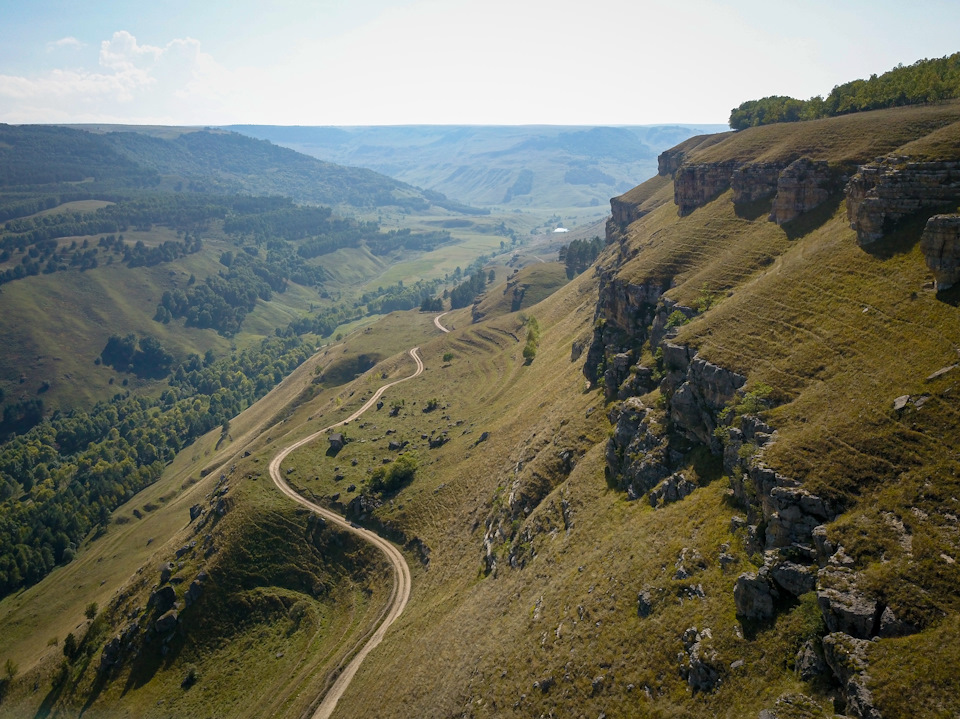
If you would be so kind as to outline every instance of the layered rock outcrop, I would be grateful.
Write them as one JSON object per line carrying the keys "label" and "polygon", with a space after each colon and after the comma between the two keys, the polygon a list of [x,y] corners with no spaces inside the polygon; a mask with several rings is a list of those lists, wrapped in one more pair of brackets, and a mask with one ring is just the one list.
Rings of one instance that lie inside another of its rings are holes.
{"label": "layered rock outcrop", "polygon": [[928,220],[921,238],[921,248],[928,266],[934,275],[936,291],[942,291],[950,288],[960,280],[960,215],[953,214],[949,215],[936,215]]}
{"label": "layered rock outcrop", "polygon": [[[695,354],[691,357],[689,349],[673,345],[671,354],[680,363],[685,350],[689,359],[686,364],[686,375],[673,394],[670,403],[670,419],[690,439],[707,446],[719,453],[720,446],[714,434],[717,424],[717,415],[733,398],[737,390],[745,384],[746,377],[706,361]],[[667,352],[665,343],[664,355],[666,360]]]}
{"label": "layered rock outcrop", "polygon": [[814,161],[805,157],[786,163],[744,163],[733,161],[717,163],[683,164],[684,154],[664,155],[660,159],[660,174],[673,174],[675,183],[675,201],[680,216],[685,216],[707,203],[726,190],[732,188],[734,204],[740,205],[772,198],[772,209],[768,219],[781,225],[817,207],[825,202],[838,185],[836,176],[825,161]]}
{"label": "layered rock outcrop", "polygon": [[680,217],[688,215],[698,208],[703,206],[731,187],[733,173],[741,164],[736,161],[720,163],[681,165],[674,174],[674,197]]}
{"label": "layered rock outcrop", "polygon": [[813,161],[807,158],[800,158],[787,166],[778,176],[776,193],[769,219],[779,225],[794,220],[800,215],[815,209],[826,201],[834,187],[834,178],[826,161]]}
{"label": "layered rock outcrop", "polygon": [[616,225],[622,228],[627,226],[633,222],[648,214],[648,210],[641,210],[637,204],[621,200],[620,198],[615,197],[610,199],[611,211],[611,218],[608,222]]}
{"label": "layered rock outcrop", "polygon": [[731,184],[733,191],[733,200],[735,204],[743,204],[769,198],[777,193],[778,179],[783,168],[782,164],[774,163],[754,163],[736,168],[732,173]]}
{"label": "layered rock outcrop", "polygon": [[939,161],[919,162],[900,157],[886,157],[861,167],[847,184],[846,193],[847,216],[851,226],[856,231],[859,245],[867,245],[881,238],[895,223],[926,208],[945,208],[960,202],[960,161]]}
{"label": "layered rock outcrop", "polygon": [[677,147],[665,151],[658,156],[658,175],[665,177],[673,177],[685,159],[686,155],[685,151]]}

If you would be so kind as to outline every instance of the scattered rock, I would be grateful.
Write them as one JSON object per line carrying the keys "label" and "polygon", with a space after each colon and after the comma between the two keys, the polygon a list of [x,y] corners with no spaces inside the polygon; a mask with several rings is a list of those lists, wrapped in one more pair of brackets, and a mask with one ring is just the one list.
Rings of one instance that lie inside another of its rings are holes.
{"label": "scattered rock", "polygon": [[638,597],[638,610],[637,608],[638,617],[645,618],[649,616],[653,608],[653,600],[651,591],[648,589],[644,589],[639,592]]}
{"label": "scattered rock", "polygon": [[649,499],[651,506],[659,508],[681,500],[692,493],[697,487],[697,485],[687,480],[681,473],[677,472],[664,479],[661,483],[650,492]]}
{"label": "scattered rock", "polygon": [[758,719],[819,719],[824,716],[824,708],[811,698],[801,694],[782,695],[778,698],[773,708],[762,710],[758,715]]}
{"label": "scattered rock", "polygon": [[201,516],[203,512],[203,507],[199,504],[197,504],[190,507],[190,520],[191,522]]}
{"label": "scattered rock", "polygon": [[694,693],[712,691],[720,681],[720,674],[717,665],[717,654],[708,643],[712,638],[711,632],[707,627],[700,632],[694,626],[686,630],[682,637],[685,651],[677,655],[680,662],[680,674],[687,682]]}
{"label": "scattered rock", "polygon": [[942,368],[936,371],[927,377],[925,381],[931,381],[935,380],[960,366],[960,364],[954,364]]}
{"label": "scattered rock", "polygon": [[894,410],[899,412],[905,409],[910,400],[910,395],[903,395],[898,397],[894,399],[893,406]]}
{"label": "scattered rock", "polygon": [[189,607],[191,604],[195,603],[202,593],[202,583],[199,579],[195,579],[190,585],[184,594],[185,605]]}
{"label": "scattered rock", "polygon": [[117,662],[122,648],[122,639],[119,635],[112,638],[104,647],[102,651],[99,667],[99,673],[105,672]]}
{"label": "scattered rock", "polygon": [[552,676],[550,676],[533,683],[533,688],[538,689],[544,694],[548,692],[552,687],[555,683],[555,678]]}

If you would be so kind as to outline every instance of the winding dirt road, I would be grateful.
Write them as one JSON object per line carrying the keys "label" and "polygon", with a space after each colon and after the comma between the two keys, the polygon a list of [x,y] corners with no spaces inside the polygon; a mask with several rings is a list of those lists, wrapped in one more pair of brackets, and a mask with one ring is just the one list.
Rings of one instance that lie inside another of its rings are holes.
{"label": "winding dirt road", "polygon": [[434,317],[434,322],[435,326],[443,332],[449,334],[450,330],[446,328],[440,323],[440,319],[449,312],[444,312]]}
{"label": "winding dirt road", "polygon": [[402,554],[394,545],[373,532],[354,525],[338,514],[307,500],[290,487],[281,476],[280,467],[284,459],[293,451],[315,440],[330,430],[352,421],[360,416],[376,403],[387,389],[420,375],[424,370],[424,365],[418,354],[419,347],[415,347],[408,351],[418,368],[412,375],[383,385],[361,408],[345,419],[318,431],[286,447],[273,458],[269,465],[270,476],[282,493],[344,530],[354,533],[383,552],[394,569],[394,583],[390,598],[382,615],[382,621],[370,638],[342,670],[313,715],[313,719],[328,719],[365,657],[381,642],[389,627],[402,613],[409,598],[411,589],[411,578],[409,568]]}

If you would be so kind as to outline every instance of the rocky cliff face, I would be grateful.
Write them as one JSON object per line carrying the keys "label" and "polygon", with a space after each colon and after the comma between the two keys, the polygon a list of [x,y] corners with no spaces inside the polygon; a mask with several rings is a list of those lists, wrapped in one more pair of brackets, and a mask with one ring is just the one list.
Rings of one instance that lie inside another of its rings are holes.
{"label": "rocky cliff face", "polygon": [[647,214],[647,211],[641,210],[636,204],[622,201],[618,198],[613,198],[610,200],[611,210],[611,217],[607,224],[612,223],[623,228]]}
{"label": "rocky cliff face", "polygon": [[674,175],[675,205],[676,203],[680,217],[688,215],[698,208],[708,203],[731,186],[733,172],[738,168],[740,163],[732,161],[723,163],[707,164],[681,164]]}
{"label": "rocky cliff face", "polygon": [[686,157],[686,153],[681,148],[674,148],[665,151],[658,156],[658,175],[666,177],[674,177]]}
{"label": "rocky cliff face", "polygon": [[807,158],[800,158],[787,166],[778,176],[776,193],[769,219],[781,225],[794,219],[800,215],[816,208],[827,200],[836,183],[826,161],[813,161]]}
{"label": "rocky cliff face", "polygon": [[[743,408],[748,377],[700,357],[695,349],[676,342],[668,318],[679,312],[688,320],[698,313],[662,295],[670,288],[665,282],[630,283],[615,264],[602,272],[594,335],[584,373],[593,380],[603,377],[607,399],[617,399],[608,415],[613,428],[605,453],[607,481],[632,499],[646,498],[655,507],[682,500],[699,488],[684,475],[694,452],[707,452],[722,459],[724,474],[730,477],[733,499],[744,514],[733,518],[730,531],[742,537],[746,550],[764,558],[759,571],[742,573],[736,581],[733,598],[740,620],[748,627],[769,622],[803,595],[814,593],[833,647],[874,638],[914,633],[916,628],[898,619],[875,590],[868,590],[843,549],[828,537],[827,526],[839,512],[828,500],[809,491],[799,479],[779,473],[764,463],[765,450],[776,441],[776,430]],[[770,220],[782,225],[823,203],[838,188],[837,175],[826,163],[802,158],[786,165],[725,163],[686,165],[677,154],[661,157],[661,171],[674,171],[677,211],[682,217],[731,187],[736,204],[773,198]],[[872,217],[871,202],[894,186],[915,188],[912,198],[887,198],[881,227],[897,206],[902,213],[948,197],[952,169],[944,162],[918,168],[912,179],[892,179],[870,170],[850,183],[854,200],[860,191],[861,217]],[[923,247],[940,284],[957,281],[960,270],[960,216],[938,216],[929,223]],[[850,706],[861,706],[865,717],[873,710],[860,673],[847,677],[834,652],[824,659],[824,649],[818,644],[802,647],[795,662],[806,678],[833,675]],[[658,359],[656,367],[639,364],[645,343]],[[658,388],[662,399],[654,407],[638,397]],[[617,234],[611,241],[625,244],[629,239]],[[877,186],[885,189],[867,197]]]}
{"label": "rocky cliff face", "polygon": [[928,220],[921,239],[921,248],[928,266],[934,274],[936,290],[940,291],[948,289],[960,280],[960,215],[936,215]]}
{"label": "rocky cliff face", "polygon": [[847,216],[852,228],[856,230],[859,245],[866,245],[878,240],[897,222],[925,208],[944,208],[956,205],[960,198],[960,161],[915,162],[901,157],[886,157],[861,167],[848,183],[846,189]]}
{"label": "rocky cliff face", "polygon": [[675,182],[675,201],[680,216],[685,216],[707,203],[726,190],[732,188],[734,204],[740,205],[772,198],[772,210],[768,220],[782,225],[821,205],[837,187],[837,178],[826,162],[800,158],[788,164],[776,163],[740,163],[735,161],[706,164],[683,164],[684,153],[667,156],[663,153],[660,162],[661,174],[672,170]]}
{"label": "rocky cliff face", "polygon": [[733,172],[731,178],[731,186],[733,190],[733,200],[735,204],[743,204],[769,198],[777,193],[778,179],[783,169],[782,165],[775,163],[754,163],[738,167]]}

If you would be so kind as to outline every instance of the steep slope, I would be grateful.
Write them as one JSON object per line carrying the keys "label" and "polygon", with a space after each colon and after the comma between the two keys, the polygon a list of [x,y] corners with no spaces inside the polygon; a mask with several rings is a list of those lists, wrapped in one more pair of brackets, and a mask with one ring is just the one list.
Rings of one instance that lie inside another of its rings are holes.
{"label": "steep slope", "polygon": [[[434,383],[428,391],[448,404],[450,441],[432,452],[435,480],[421,479],[373,512],[382,522],[415,535],[431,549],[404,619],[343,699],[343,715],[524,716],[577,711],[587,715],[715,716],[776,715],[925,716],[956,713],[956,677],[929,661],[929,647],[939,646],[941,666],[955,666],[957,517],[956,382],[960,321],[952,293],[934,292],[920,240],[928,214],[958,208],[955,183],[930,194],[929,154],[894,164],[895,191],[876,193],[886,208],[886,236],[874,242],[851,226],[845,199],[871,171],[877,147],[898,155],[912,147],[948,147],[959,108],[948,104],[823,121],[815,131],[834,139],[801,173],[793,163],[811,152],[810,127],[758,129],[705,141],[680,162],[674,172],[632,192],[634,221],[610,224],[612,245],[601,259],[599,295],[592,331],[582,303],[591,281],[581,277],[530,311],[544,328],[544,345],[531,365],[520,365],[519,344],[495,352],[497,327],[522,337],[523,328],[504,317],[459,330],[441,339],[460,375],[467,355],[490,369],[478,380],[459,377],[453,396]],[[607,398],[613,437],[602,440],[606,419],[593,392],[584,394],[576,370],[586,357],[585,371]],[[458,418],[490,434],[456,446]],[[898,221],[898,197],[911,201],[920,214]],[[866,165],[847,185],[843,177],[857,161]],[[524,371],[523,386],[508,379]]]}
{"label": "steep slope", "polygon": [[[323,379],[417,343],[426,366],[424,374],[386,393],[381,408],[344,428],[345,446],[305,446],[284,460],[284,476],[306,496],[378,531],[405,548],[414,586],[405,611],[360,669],[338,706],[338,716],[833,716],[951,716],[958,713],[958,523],[960,312],[947,272],[958,243],[951,218],[960,207],[960,105],[952,104],[887,111],[696,138],[660,157],[661,174],[613,201],[607,246],[595,266],[520,313],[507,311],[499,284],[476,304],[491,311],[476,323],[470,307],[444,315],[445,334],[425,315],[398,312],[317,360],[326,363],[314,381],[301,373],[302,400],[258,438],[239,444],[234,477],[257,474],[278,446],[350,414],[384,381],[405,374],[397,354],[349,384],[327,388]],[[171,678],[186,676],[187,654],[164,665],[166,683],[120,698],[109,672],[92,706],[103,711],[148,699],[155,717],[167,712],[157,700],[188,706],[201,691],[218,697],[216,681],[180,689]],[[252,476],[242,482],[223,521],[276,506]],[[62,714],[73,715],[94,681],[92,667],[83,676]],[[43,669],[15,683],[17,707],[30,707],[28,685]],[[348,574],[361,584],[374,576],[360,556]],[[224,544],[223,562],[244,553],[246,537]],[[391,466],[415,468],[386,488]],[[225,700],[216,710],[241,716],[250,712]],[[533,361],[522,353],[528,336],[538,337]],[[263,615],[261,624],[275,633],[283,620]],[[319,663],[303,691],[322,685]],[[273,711],[298,716],[303,702]],[[211,652],[200,659],[216,668],[221,658]],[[104,657],[105,638],[90,651]],[[184,621],[183,642],[196,631]]]}

